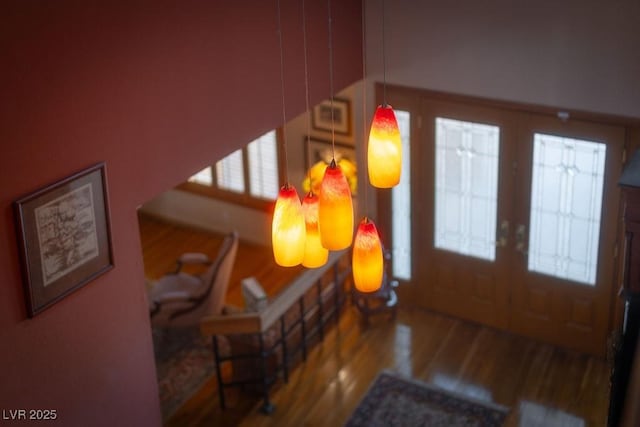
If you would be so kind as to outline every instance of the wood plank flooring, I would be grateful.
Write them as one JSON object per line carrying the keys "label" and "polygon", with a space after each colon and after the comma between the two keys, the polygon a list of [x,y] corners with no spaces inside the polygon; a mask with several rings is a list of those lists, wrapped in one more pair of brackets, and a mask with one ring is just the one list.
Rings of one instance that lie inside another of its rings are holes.
{"label": "wood plank flooring", "polygon": [[[309,353],[308,359],[291,372],[288,384],[277,384],[271,395],[277,409],[270,417],[259,413],[260,399],[235,390],[227,393],[229,408],[223,412],[219,407],[215,379],[208,381],[165,425],[172,426],[336,426],[344,424],[378,373],[385,368],[476,399],[494,402],[511,407],[506,426],[605,426],[608,406],[609,365],[603,360],[417,308],[402,300],[395,322],[384,316],[373,318],[369,326],[364,325],[357,310],[349,304],[337,325],[332,326],[324,340]],[[140,225],[146,273],[152,279],[172,269],[176,254],[186,251],[216,251],[221,237],[171,225],[143,216]],[[254,274],[272,296],[297,272],[273,266],[270,249],[242,242],[227,301],[240,305],[239,279]]]}

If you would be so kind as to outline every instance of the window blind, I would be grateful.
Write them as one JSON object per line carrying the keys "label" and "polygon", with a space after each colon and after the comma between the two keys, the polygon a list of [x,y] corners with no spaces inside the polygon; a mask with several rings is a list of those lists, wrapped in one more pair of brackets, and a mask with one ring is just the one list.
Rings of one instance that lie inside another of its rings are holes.
{"label": "window blind", "polygon": [[245,185],[243,167],[243,157],[242,148],[232,153],[216,163],[216,180],[218,188],[239,193],[245,193]]}
{"label": "window blind", "polygon": [[188,181],[203,185],[209,186],[213,186],[212,171],[212,167],[208,166],[194,175],[190,177]]}
{"label": "window blind", "polygon": [[276,131],[270,131],[250,143],[247,148],[248,154],[249,174],[250,180],[249,184],[251,196],[272,200],[276,198],[279,190],[279,179],[277,150]]}

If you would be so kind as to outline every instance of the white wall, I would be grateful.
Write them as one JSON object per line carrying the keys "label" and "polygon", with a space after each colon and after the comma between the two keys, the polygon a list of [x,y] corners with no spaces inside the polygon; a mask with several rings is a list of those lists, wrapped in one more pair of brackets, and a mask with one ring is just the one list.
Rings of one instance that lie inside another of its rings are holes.
{"label": "white wall", "polygon": [[[392,0],[385,3],[386,65],[387,82],[399,85],[547,106],[640,118],[640,0],[603,1],[599,0],[552,0],[434,1]],[[381,0],[367,0],[366,5],[366,38],[368,76],[371,80],[382,81],[381,20]]]}
{"label": "white wall", "polygon": [[[141,207],[142,211],[168,220],[172,222],[191,225],[216,232],[225,233],[233,229],[239,230],[241,239],[258,244],[271,246],[271,217],[270,213],[237,205],[179,190],[172,189],[161,194],[146,203]],[[289,182],[297,188],[299,196],[303,198],[302,182],[305,176],[305,144],[308,126],[307,124],[308,114],[304,113],[288,122],[286,129],[287,149],[289,168]],[[351,129],[354,128],[354,122],[357,116],[359,123],[355,129],[361,133],[361,114],[358,109],[363,108],[356,98],[354,108],[355,86],[350,86],[340,92],[337,96],[348,99],[352,101]],[[315,130],[309,125],[311,137],[331,141],[331,133]],[[336,142],[354,145],[354,136],[336,135]],[[216,162],[213,158],[212,164]],[[186,176],[185,181],[190,177]]]}
{"label": "white wall", "polygon": [[222,202],[211,198],[179,190],[168,190],[143,205],[142,211],[178,224],[192,225],[196,227],[221,233],[225,233],[235,229],[240,233],[240,239],[259,244],[263,244],[270,241],[270,226],[265,218],[268,217],[264,212],[234,204]]}

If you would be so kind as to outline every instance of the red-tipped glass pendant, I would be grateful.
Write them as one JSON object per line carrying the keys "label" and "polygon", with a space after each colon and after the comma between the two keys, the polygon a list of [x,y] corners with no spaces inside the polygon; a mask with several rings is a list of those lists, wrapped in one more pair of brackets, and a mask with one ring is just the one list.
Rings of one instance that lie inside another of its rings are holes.
{"label": "red-tipped glass pendant", "polygon": [[301,204],[295,188],[287,184],[280,189],[274,211],[272,226],[272,242],[274,257],[277,264],[282,266],[289,267],[301,264],[303,260],[305,249],[306,231],[304,217]]}
{"label": "red-tipped glass pendant", "polygon": [[353,238],[353,208],[351,192],[349,185],[340,167],[336,165],[335,160],[332,160],[331,164],[326,168],[321,185],[319,200],[319,227],[322,246],[329,250],[339,250],[344,249],[350,246]]}
{"label": "red-tipped glass pendant", "polygon": [[378,290],[381,286],[383,278],[383,256],[380,238],[374,223],[365,217],[359,224],[354,241],[352,261],[352,268],[355,287],[361,292],[373,292]]}
{"label": "red-tipped glass pendant", "polygon": [[377,107],[371,126],[368,144],[368,174],[370,182],[374,187],[383,188],[390,188],[398,184],[401,176],[402,156],[402,149],[401,138],[397,121],[393,108],[389,105],[381,105]]}
{"label": "red-tipped glass pendant", "polygon": [[305,197],[302,202],[302,209],[304,214],[306,229],[306,236],[304,256],[302,265],[309,268],[316,268],[325,264],[328,259],[328,250],[321,245],[318,216],[319,212],[319,198],[314,193],[310,192]]}

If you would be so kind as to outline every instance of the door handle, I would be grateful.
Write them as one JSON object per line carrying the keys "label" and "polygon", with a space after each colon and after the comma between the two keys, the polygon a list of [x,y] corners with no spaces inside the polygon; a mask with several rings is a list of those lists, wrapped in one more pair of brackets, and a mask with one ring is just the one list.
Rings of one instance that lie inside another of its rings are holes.
{"label": "door handle", "polygon": [[520,252],[524,255],[528,255],[528,249],[525,244],[526,234],[526,225],[520,224],[516,227],[515,238],[516,244],[515,249]]}
{"label": "door handle", "polygon": [[500,225],[499,229],[497,233],[496,244],[497,247],[503,247],[507,246],[508,242],[509,232],[509,221],[505,220],[503,220]]}

